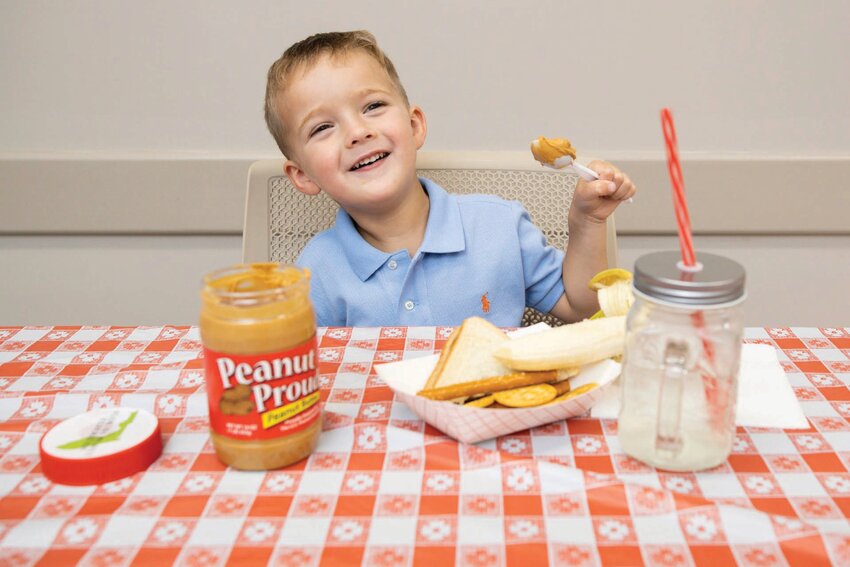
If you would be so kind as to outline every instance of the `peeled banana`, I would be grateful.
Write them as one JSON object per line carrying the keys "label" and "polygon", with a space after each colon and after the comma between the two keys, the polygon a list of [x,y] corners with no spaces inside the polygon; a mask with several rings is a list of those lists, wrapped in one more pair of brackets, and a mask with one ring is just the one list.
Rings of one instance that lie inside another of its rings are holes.
{"label": "peeled banana", "polygon": [[622,354],[624,350],[625,338],[625,316],[613,316],[566,325],[508,341],[494,351],[495,358],[510,368],[523,371],[546,370],[580,366]]}
{"label": "peeled banana", "polygon": [[622,315],[626,315],[634,302],[634,298],[629,281],[617,281],[611,285],[599,289],[597,295],[601,310],[606,317]]}
{"label": "peeled banana", "polygon": [[601,308],[590,318],[594,320],[608,316],[626,315],[634,302],[634,298],[631,288],[633,277],[629,271],[619,268],[610,268],[597,273],[588,283],[589,288],[597,292],[597,298]]}

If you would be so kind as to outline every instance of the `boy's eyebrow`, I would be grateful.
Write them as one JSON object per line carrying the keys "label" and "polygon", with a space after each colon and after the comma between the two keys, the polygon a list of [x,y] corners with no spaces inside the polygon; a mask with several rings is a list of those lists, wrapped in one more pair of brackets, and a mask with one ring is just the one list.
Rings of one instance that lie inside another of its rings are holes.
{"label": "boy's eyebrow", "polygon": [[388,90],[380,88],[374,87],[367,87],[358,92],[358,96],[367,96],[371,94],[388,94],[386,95],[392,94]]}
{"label": "boy's eyebrow", "polygon": [[321,107],[316,107],[309,112],[302,120],[298,127],[298,132],[302,131],[307,124],[312,118],[313,116],[321,111]]}
{"label": "boy's eyebrow", "polygon": [[[380,94],[391,95],[392,93],[385,89],[373,87],[370,87],[359,90],[354,96],[358,98],[368,96],[372,94]],[[312,118],[316,114],[320,113],[323,107],[319,106],[314,108],[308,112],[302,120],[298,127],[298,131],[302,130]]]}

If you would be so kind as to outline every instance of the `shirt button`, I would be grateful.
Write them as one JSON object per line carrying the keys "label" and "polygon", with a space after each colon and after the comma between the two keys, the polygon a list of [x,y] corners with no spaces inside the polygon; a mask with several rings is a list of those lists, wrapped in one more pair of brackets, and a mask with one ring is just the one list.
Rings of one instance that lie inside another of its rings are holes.
{"label": "shirt button", "polygon": [[404,304],[405,309],[409,311],[413,310],[415,306],[414,302],[410,300],[407,300]]}
{"label": "shirt button", "polygon": [[394,270],[396,269],[398,265],[396,261],[394,260],[390,260],[387,265],[387,266],[390,270]]}

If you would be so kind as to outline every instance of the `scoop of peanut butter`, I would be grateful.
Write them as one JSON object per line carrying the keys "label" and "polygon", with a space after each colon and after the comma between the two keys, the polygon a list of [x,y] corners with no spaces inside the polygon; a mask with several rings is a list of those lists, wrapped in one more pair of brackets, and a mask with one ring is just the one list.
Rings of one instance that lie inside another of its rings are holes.
{"label": "scoop of peanut butter", "polygon": [[545,165],[554,165],[556,159],[565,155],[569,155],[572,159],[576,159],[576,151],[571,145],[570,141],[564,138],[555,138],[551,139],[543,137],[539,137],[531,143],[531,151],[535,159]]}

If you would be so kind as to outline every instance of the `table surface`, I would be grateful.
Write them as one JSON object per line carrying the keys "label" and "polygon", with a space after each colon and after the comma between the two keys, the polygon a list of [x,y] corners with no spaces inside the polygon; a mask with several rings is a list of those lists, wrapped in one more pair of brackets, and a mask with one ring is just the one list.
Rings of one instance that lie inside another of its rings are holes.
{"label": "table surface", "polygon": [[[749,328],[745,341],[772,344],[809,421],[809,430],[738,428],[732,454],[724,465],[697,474],[657,471],[621,453],[615,420],[573,418],[475,445],[459,444],[421,421],[375,376],[373,365],[438,352],[453,329],[445,327],[320,328],[320,372],[325,427],[316,453],[290,468],[266,472],[241,472],[221,466],[210,446],[199,336],[196,327],[0,327],[0,565],[209,565],[270,563],[276,565],[665,565],[787,565],[850,564],[850,328]],[[39,472],[38,441],[45,431],[60,420],[90,409],[120,405],[145,409],[159,416],[165,440],[164,454],[145,472],[101,486],[71,487],[51,483]]]}

